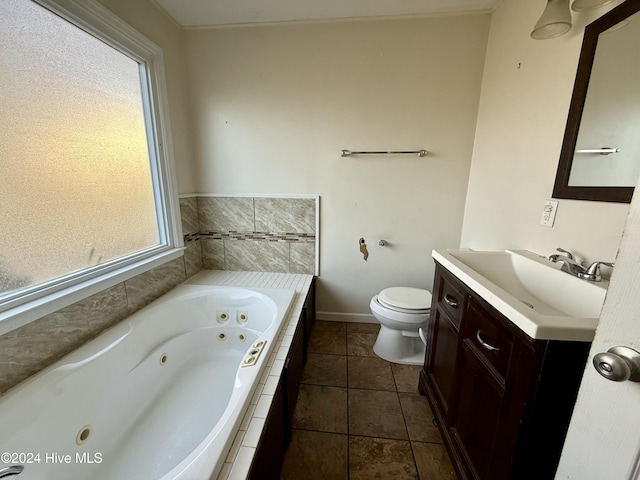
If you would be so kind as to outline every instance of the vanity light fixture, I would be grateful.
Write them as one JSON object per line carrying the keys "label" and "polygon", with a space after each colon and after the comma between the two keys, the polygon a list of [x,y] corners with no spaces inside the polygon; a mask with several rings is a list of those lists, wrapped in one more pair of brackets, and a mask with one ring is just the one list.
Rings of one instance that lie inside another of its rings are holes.
{"label": "vanity light fixture", "polygon": [[576,0],[572,3],[571,8],[573,11],[580,12],[592,10],[608,4],[613,2],[615,0]]}
{"label": "vanity light fixture", "polygon": [[[536,25],[531,33],[531,37],[536,40],[544,40],[554,38],[562,35],[568,32],[571,28],[571,14],[569,6],[569,0],[547,0],[547,5]],[[571,6],[571,10],[578,12],[589,11],[603,6],[613,2],[615,0],[574,0]]]}
{"label": "vanity light fixture", "polygon": [[571,15],[569,7],[569,0],[548,0],[547,5],[542,15],[536,24],[531,34],[532,39],[543,40],[553,38],[564,34],[568,32],[572,26],[571,21]]}

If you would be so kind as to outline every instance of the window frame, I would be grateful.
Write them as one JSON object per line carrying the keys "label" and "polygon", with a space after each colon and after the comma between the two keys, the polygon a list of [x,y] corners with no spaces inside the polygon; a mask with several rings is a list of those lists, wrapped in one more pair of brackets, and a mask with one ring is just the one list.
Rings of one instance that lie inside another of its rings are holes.
{"label": "window frame", "polygon": [[31,0],[78,27],[139,63],[143,105],[158,227],[159,245],[97,266],[87,268],[69,275],[20,290],[0,303],[0,335],[81,300],[183,255],[184,248],[179,209],[169,114],[162,49],[94,0]]}

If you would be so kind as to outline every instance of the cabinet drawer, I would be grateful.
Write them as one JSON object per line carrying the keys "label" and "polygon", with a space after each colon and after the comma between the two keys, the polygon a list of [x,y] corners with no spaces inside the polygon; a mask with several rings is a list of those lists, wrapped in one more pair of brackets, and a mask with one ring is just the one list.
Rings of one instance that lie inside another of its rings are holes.
{"label": "cabinet drawer", "polygon": [[446,312],[448,316],[456,327],[459,329],[464,308],[465,295],[456,287],[452,280],[451,280],[443,275],[440,278],[440,283],[438,286],[438,291],[436,303],[439,308]]}
{"label": "cabinet drawer", "polygon": [[464,338],[469,340],[477,347],[480,354],[487,365],[492,367],[498,375],[500,381],[503,382],[506,375],[513,345],[515,338],[514,334],[503,325],[473,299],[470,299],[467,311],[467,315],[465,319]]}

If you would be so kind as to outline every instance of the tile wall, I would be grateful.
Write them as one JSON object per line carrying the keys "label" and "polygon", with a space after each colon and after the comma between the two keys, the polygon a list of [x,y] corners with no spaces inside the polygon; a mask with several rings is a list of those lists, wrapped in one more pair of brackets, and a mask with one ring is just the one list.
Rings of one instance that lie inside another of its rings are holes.
{"label": "tile wall", "polygon": [[194,262],[199,247],[189,245],[201,243],[203,265],[206,269],[240,271],[260,271],[288,273],[314,274],[316,263],[316,218],[317,198],[221,197],[199,196],[181,199],[185,240],[185,246],[194,252]]}
{"label": "tile wall", "polygon": [[231,197],[190,197],[180,199],[185,251],[183,256],[12,331],[0,337],[0,396],[10,389],[100,334],[203,269],[282,272],[289,273],[315,273],[316,199]]}
{"label": "tile wall", "polygon": [[179,201],[185,250],[184,254],[186,274],[187,278],[189,278],[199,271],[203,269],[203,254],[199,227],[197,197],[190,197],[188,198],[181,198]]}
{"label": "tile wall", "polygon": [[84,344],[108,328],[116,324],[187,279],[184,256],[167,263],[96,294],[12,331],[0,336],[0,395]]}

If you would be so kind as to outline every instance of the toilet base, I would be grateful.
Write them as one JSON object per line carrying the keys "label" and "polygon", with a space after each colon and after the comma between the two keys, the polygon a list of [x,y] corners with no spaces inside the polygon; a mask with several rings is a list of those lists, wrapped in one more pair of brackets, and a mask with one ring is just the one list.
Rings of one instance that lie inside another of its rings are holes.
{"label": "toilet base", "polygon": [[389,328],[382,324],[373,348],[374,353],[379,357],[383,359],[394,363],[410,365],[424,365],[426,347],[416,332],[415,336],[404,336],[402,331]]}

